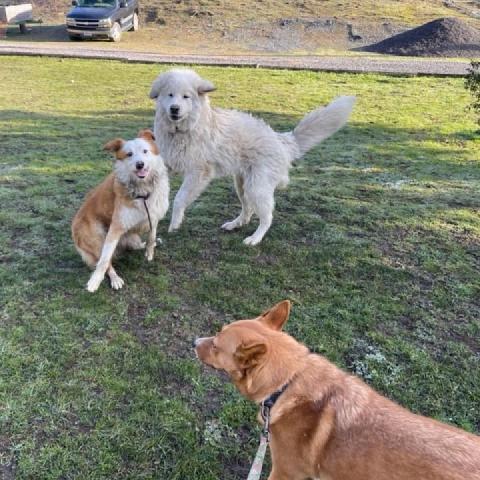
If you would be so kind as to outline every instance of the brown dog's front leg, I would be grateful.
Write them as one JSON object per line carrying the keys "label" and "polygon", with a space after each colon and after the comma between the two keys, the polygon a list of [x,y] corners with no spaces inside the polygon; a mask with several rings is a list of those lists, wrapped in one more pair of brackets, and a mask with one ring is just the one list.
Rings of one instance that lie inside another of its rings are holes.
{"label": "brown dog's front leg", "polygon": [[106,272],[110,266],[112,258],[121,236],[125,233],[124,230],[117,226],[111,226],[109,230],[102,248],[101,256],[91,277],[87,285],[87,290],[90,292],[95,292],[102,282]]}
{"label": "brown dog's front leg", "polygon": [[157,221],[154,220],[152,223],[152,227],[149,233],[149,235],[147,241],[145,256],[147,259],[147,261],[152,261],[154,256],[154,248],[155,250],[157,239],[156,241],[157,227]]}

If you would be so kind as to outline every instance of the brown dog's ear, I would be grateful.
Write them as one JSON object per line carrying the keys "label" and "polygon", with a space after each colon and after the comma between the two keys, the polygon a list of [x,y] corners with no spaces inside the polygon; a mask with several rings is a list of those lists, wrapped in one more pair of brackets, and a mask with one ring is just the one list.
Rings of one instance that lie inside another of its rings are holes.
{"label": "brown dog's ear", "polygon": [[246,345],[242,344],[238,346],[234,356],[239,365],[240,369],[248,369],[253,367],[258,364],[262,356],[266,353],[267,349],[266,344],[260,341]]}
{"label": "brown dog's ear", "polygon": [[117,152],[122,148],[125,143],[124,139],[118,138],[117,138],[106,143],[103,148],[104,150],[113,152]]}
{"label": "brown dog's ear", "polygon": [[288,319],[291,307],[291,302],[288,300],[284,300],[273,307],[267,311],[263,313],[259,320],[266,326],[274,330],[280,331]]}
{"label": "brown dog's ear", "polygon": [[197,89],[199,95],[203,95],[212,92],[216,90],[216,87],[210,81],[203,79],[201,79],[201,81]]}
{"label": "brown dog's ear", "polygon": [[155,141],[155,137],[154,134],[151,129],[143,129],[139,131],[137,137],[139,138],[143,138],[151,141]]}

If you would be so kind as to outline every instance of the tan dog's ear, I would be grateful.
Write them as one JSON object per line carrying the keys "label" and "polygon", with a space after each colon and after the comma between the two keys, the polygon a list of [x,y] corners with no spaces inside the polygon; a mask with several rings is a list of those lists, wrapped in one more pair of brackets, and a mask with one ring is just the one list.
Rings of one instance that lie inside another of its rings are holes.
{"label": "tan dog's ear", "polygon": [[139,138],[143,138],[151,141],[155,141],[155,137],[154,134],[151,129],[143,129],[139,131],[137,137]]}
{"label": "tan dog's ear", "polygon": [[291,302],[288,300],[284,300],[273,307],[269,310],[263,313],[259,320],[266,326],[274,330],[280,331],[288,319],[291,307]]}
{"label": "tan dog's ear", "polygon": [[240,369],[248,369],[253,367],[258,364],[262,356],[266,353],[267,349],[266,344],[262,342],[257,342],[246,345],[242,344],[238,346],[234,356],[239,365]]}
{"label": "tan dog's ear", "polygon": [[201,79],[201,81],[197,89],[199,95],[203,95],[212,92],[216,90],[216,87],[210,81],[203,79]]}
{"label": "tan dog's ear", "polygon": [[122,148],[125,143],[124,139],[117,138],[106,143],[103,148],[104,150],[113,152],[117,152]]}

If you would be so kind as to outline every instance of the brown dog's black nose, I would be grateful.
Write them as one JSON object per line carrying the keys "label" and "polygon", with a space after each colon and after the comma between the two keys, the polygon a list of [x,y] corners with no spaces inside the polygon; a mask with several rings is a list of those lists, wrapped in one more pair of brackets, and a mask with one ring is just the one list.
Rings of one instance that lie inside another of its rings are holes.
{"label": "brown dog's black nose", "polygon": [[198,339],[193,339],[192,343],[192,347],[194,348],[198,345],[197,344]]}
{"label": "brown dog's black nose", "polygon": [[136,169],[139,170],[140,170],[144,168],[144,163],[143,161],[140,161],[136,162]]}

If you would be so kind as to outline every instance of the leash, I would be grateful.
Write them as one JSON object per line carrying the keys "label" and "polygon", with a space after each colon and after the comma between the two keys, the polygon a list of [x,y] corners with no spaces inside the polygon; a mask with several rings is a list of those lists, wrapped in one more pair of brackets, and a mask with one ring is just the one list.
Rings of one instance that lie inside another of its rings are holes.
{"label": "leash", "polygon": [[150,214],[146,201],[149,198],[150,194],[146,194],[148,195],[138,195],[134,198],[137,199],[142,199],[144,204],[145,209],[147,213],[148,221],[149,221],[150,233],[152,230],[152,224]]}
{"label": "leash", "polygon": [[288,382],[280,389],[275,392],[261,403],[261,415],[264,422],[260,437],[260,443],[250,470],[247,480],[259,480],[261,476],[264,461],[268,444],[270,443],[270,424],[271,410],[281,394],[285,391],[289,384]]}

